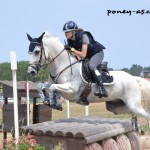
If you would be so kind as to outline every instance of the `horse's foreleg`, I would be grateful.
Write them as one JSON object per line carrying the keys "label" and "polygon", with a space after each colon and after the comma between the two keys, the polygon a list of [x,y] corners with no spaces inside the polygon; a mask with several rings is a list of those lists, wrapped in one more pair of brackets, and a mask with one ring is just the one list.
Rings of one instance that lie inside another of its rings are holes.
{"label": "horse's foreleg", "polygon": [[45,105],[48,105],[49,104],[48,99],[48,92],[47,92],[50,86],[50,83],[48,82],[44,82],[46,83],[39,83],[37,86],[38,93],[42,100]]}
{"label": "horse's foreleg", "polygon": [[49,88],[49,99],[50,97],[49,102],[51,107],[58,110],[62,110],[62,105],[57,103],[56,96],[57,92],[64,93],[70,93],[67,95],[72,95],[73,91],[74,88],[72,84],[68,83],[64,84],[52,84]]}
{"label": "horse's foreleg", "polygon": [[66,84],[52,84],[49,88],[49,92],[53,92],[56,91],[62,93],[67,93],[67,95],[71,95],[75,90],[75,86],[73,84],[69,83],[64,83]]}
{"label": "horse's foreleg", "polygon": [[57,103],[56,96],[56,92],[55,91],[53,92],[49,92],[49,103],[52,108],[55,109],[62,111],[62,109],[63,109],[61,104]]}
{"label": "horse's foreleg", "polygon": [[[38,92],[40,96],[43,101],[44,104],[53,108],[61,111],[62,109],[62,105],[57,103],[56,100],[56,92],[49,92],[49,89],[51,85],[49,82],[44,82],[46,83],[40,83],[37,85],[38,89]],[[49,96],[47,94],[48,92]]]}

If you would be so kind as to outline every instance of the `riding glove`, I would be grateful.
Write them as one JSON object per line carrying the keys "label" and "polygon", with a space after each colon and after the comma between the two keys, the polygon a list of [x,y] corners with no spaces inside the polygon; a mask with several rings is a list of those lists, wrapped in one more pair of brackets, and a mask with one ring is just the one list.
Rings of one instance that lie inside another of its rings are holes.
{"label": "riding glove", "polygon": [[72,48],[68,45],[64,45],[64,48],[69,51],[72,52],[76,51],[74,50],[76,49]]}
{"label": "riding glove", "polygon": [[65,46],[64,44],[64,48],[69,51],[71,51],[71,45],[70,47],[67,43]]}

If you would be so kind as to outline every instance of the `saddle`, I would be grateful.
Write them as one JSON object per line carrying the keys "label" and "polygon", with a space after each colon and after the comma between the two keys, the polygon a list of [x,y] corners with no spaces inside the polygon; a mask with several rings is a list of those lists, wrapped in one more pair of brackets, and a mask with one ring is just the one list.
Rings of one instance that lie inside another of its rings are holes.
{"label": "saddle", "polygon": [[[112,83],[113,81],[113,76],[110,75],[108,69],[107,64],[108,66],[108,62],[102,62],[98,68],[97,68],[101,74],[102,75],[102,79],[103,83]],[[95,83],[94,78],[92,76],[91,72],[89,68],[89,60],[87,59],[83,61],[82,64],[82,75],[85,81],[89,83],[92,82],[90,83]]]}
{"label": "saddle", "polygon": [[[90,60],[86,59],[84,61],[83,59],[82,65],[82,69],[81,67],[82,72],[81,73],[82,79],[88,83],[87,85],[81,94],[77,102],[78,104],[85,105],[83,106],[89,105],[89,103],[87,99],[87,98],[90,93],[92,89],[91,88],[91,84],[94,83],[95,83],[95,81],[89,68],[89,61]],[[108,69],[107,64],[109,63],[107,62],[102,62],[98,68],[97,68],[100,72],[102,76],[102,79],[103,83],[108,83],[108,84],[113,82],[114,81],[113,76],[110,75]]]}

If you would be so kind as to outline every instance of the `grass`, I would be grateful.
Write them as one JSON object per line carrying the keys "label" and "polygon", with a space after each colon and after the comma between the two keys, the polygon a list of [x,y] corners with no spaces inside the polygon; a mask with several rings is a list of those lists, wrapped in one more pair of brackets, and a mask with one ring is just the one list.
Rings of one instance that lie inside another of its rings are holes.
{"label": "grass", "polygon": [[[89,115],[92,116],[97,116],[101,117],[101,116],[105,117],[108,116],[112,116],[113,114],[113,113],[106,111],[105,107],[105,103],[92,103],[94,104],[90,104],[89,107]],[[74,117],[83,116],[85,115],[85,106],[77,105],[79,104],[70,103],[70,117]],[[67,106],[65,102],[63,104],[63,110],[62,112],[55,110],[52,111],[52,120],[56,120],[66,118],[67,116]]]}
{"label": "grass", "polygon": [[[89,115],[92,116],[103,117],[114,118],[131,119],[131,116],[129,114],[125,114],[115,115],[112,113],[106,110],[105,105],[105,103],[91,103],[89,106]],[[83,116],[85,115],[85,106],[77,105],[79,104],[70,103],[70,117],[74,117]],[[52,120],[64,119],[67,118],[67,107],[66,102],[64,102],[62,103],[63,107],[63,111],[52,110]],[[141,125],[143,130],[146,131],[148,130],[147,126],[147,122],[144,117],[139,116],[138,118],[139,122]],[[0,109],[0,125],[2,122],[2,109]],[[31,115],[30,120],[31,123],[32,121],[31,122],[32,118],[32,110],[31,108],[30,117]],[[0,133],[0,142],[3,138],[2,133]],[[8,134],[8,137],[12,136],[10,135],[12,134]],[[32,108],[32,107],[33,106],[29,107]]]}
{"label": "grass", "polygon": [[[113,118],[120,118],[124,119],[126,118],[131,119],[131,115],[127,114],[125,114],[113,115],[115,114],[106,110],[105,103],[91,103],[89,106],[89,115],[92,116],[104,117]],[[71,103],[70,104],[70,117],[76,117],[85,115],[85,107],[77,104]],[[67,116],[67,112],[66,107],[67,107],[66,103],[63,103],[63,110],[62,112],[55,110],[52,111],[52,120],[56,120],[66,118]],[[139,116],[139,118],[142,122],[146,122],[142,119],[143,118]]]}

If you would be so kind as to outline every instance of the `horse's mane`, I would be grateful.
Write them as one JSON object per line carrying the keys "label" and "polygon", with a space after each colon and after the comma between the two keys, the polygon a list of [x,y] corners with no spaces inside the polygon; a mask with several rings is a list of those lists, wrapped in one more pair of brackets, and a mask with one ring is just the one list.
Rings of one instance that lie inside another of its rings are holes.
{"label": "horse's mane", "polygon": [[[45,32],[44,36],[43,37],[43,45],[47,47],[51,47],[51,48],[63,50],[64,49],[64,45],[59,38],[54,36],[50,33],[49,32]],[[77,60],[77,56],[76,58],[75,56],[71,54],[70,56],[69,54],[70,57],[76,60]],[[63,60],[65,59],[63,58],[62,58]]]}
{"label": "horse's mane", "polygon": [[55,43],[57,45],[63,46],[63,45],[60,39],[59,38],[54,36],[50,33],[49,32],[45,32],[44,36],[43,37],[44,44],[49,44],[47,42]]}
{"label": "horse's mane", "polygon": [[[64,51],[64,45],[59,38],[54,36],[50,33],[49,32],[45,32],[45,33],[42,40],[43,42],[44,47],[50,49],[52,49],[54,51],[55,50],[56,51],[57,49],[57,53],[60,53],[63,49]],[[76,58],[75,56],[71,54],[70,56],[69,54],[69,58],[70,57],[74,59],[77,60],[77,56]],[[49,56],[52,61],[53,58],[50,54]],[[60,56],[59,59],[63,59],[61,61],[65,60],[64,59],[64,57],[61,58]],[[66,53],[64,54],[67,54],[67,58],[68,57],[68,54]]]}

